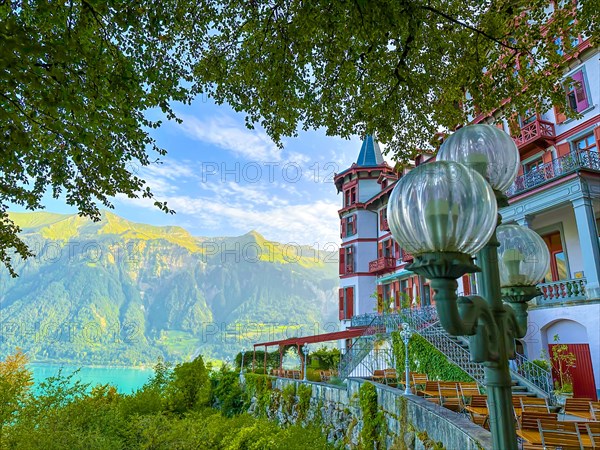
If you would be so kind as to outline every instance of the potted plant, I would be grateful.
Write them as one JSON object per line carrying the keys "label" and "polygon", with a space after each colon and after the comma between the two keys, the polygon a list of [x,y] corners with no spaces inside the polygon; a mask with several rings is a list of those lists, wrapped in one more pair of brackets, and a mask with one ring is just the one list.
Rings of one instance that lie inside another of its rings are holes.
{"label": "potted plant", "polygon": [[570,369],[575,367],[576,358],[574,354],[568,350],[568,346],[565,344],[560,344],[560,339],[558,334],[553,337],[555,344],[552,348],[550,360],[553,372],[557,377],[554,382],[554,392],[558,405],[564,405],[566,398],[569,398],[573,396],[573,384],[572,377],[570,373]]}

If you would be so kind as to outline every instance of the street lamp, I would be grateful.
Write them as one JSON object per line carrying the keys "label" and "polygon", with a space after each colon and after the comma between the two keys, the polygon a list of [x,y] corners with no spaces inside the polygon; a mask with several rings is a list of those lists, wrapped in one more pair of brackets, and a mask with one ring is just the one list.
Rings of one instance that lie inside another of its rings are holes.
{"label": "street lamp", "polygon": [[308,344],[304,344],[303,348],[302,346],[302,351],[304,355],[304,370],[303,381],[307,381],[307,362],[308,358],[309,350]]}
{"label": "street lamp", "polygon": [[245,378],[243,372],[244,360],[245,350],[244,347],[241,351],[241,360],[239,378],[241,386],[242,385],[245,383]]}
{"label": "street lamp", "polygon": [[409,358],[409,353],[408,348],[409,342],[413,334],[413,332],[410,328],[408,323],[402,323],[402,330],[400,331],[400,335],[404,343],[405,349],[405,388],[404,395],[412,395],[412,392],[410,388],[410,381]]}
{"label": "street lamp", "polygon": [[[420,165],[401,178],[391,194],[387,209],[388,221],[392,234],[400,246],[414,255],[414,262],[406,268],[430,280],[441,325],[451,334],[468,336],[472,361],[483,363],[490,411],[490,428],[495,449],[517,450],[517,444],[512,403],[511,381],[508,360],[514,357],[514,339],[525,336],[527,325],[527,302],[540,293],[535,286],[548,269],[549,257],[547,248],[539,244],[532,231],[520,226],[498,226],[502,221],[497,209],[508,204],[504,193],[514,180],[518,169],[519,153],[511,137],[495,127],[487,125],[472,125],[460,129],[448,138],[439,150],[436,162]],[[477,273],[481,296],[458,297],[456,279],[467,273]]]}

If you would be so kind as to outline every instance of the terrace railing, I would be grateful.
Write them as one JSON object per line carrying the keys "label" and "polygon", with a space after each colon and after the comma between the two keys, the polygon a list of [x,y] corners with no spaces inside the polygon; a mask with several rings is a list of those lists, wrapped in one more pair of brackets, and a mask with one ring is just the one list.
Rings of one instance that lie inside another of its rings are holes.
{"label": "terrace railing", "polygon": [[562,280],[546,283],[541,283],[538,286],[543,294],[535,299],[535,305],[540,306],[558,304],[569,301],[583,300],[587,298],[586,293],[586,278],[578,278],[576,279]]}
{"label": "terrace railing", "polygon": [[600,157],[597,151],[589,150],[583,150],[579,151],[575,151],[538,166],[534,169],[522,175],[516,177],[515,181],[506,193],[508,197],[511,197],[571,173],[582,168],[600,171]]}

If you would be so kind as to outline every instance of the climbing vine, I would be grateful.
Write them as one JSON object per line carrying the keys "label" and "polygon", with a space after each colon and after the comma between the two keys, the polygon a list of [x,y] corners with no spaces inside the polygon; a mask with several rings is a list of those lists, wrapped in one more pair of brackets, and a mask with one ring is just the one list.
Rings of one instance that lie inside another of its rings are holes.
{"label": "climbing vine", "polygon": [[297,395],[298,399],[297,406],[298,416],[298,420],[302,421],[306,418],[310,405],[310,401],[312,394],[312,386],[308,385],[304,385],[300,384],[302,385],[298,385]]}
{"label": "climbing vine", "polygon": [[[460,368],[448,360],[448,358],[425,339],[417,334],[415,334],[410,338],[409,349],[409,369],[414,372],[425,373],[433,380],[463,381],[468,382],[474,380],[469,375]],[[405,352],[404,343],[400,336],[399,332],[392,332],[392,342],[394,355],[397,362],[396,368],[399,373],[403,373],[405,369]]]}
{"label": "climbing vine", "polygon": [[382,449],[386,448],[387,426],[384,413],[379,408],[377,398],[377,390],[373,384],[366,382],[359,389],[359,404],[362,412],[363,426],[360,435],[359,449]]}

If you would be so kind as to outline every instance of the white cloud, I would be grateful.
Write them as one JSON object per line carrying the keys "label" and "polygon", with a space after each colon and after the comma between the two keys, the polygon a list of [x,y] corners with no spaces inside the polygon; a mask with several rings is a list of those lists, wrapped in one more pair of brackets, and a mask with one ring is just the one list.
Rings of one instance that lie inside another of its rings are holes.
{"label": "white cloud", "polygon": [[[223,235],[223,230],[228,228],[232,232],[226,234],[243,234],[254,228],[269,239],[283,243],[296,243],[304,245],[316,245],[321,248],[328,243],[337,243],[339,239],[339,224],[337,212],[339,205],[335,202],[321,200],[311,203],[293,204],[285,204],[285,200],[274,197],[269,204],[259,201],[260,191],[251,191],[250,200],[245,196],[236,201],[224,201],[224,196],[196,197],[177,195],[162,199],[187,222],[194,222],[205,231]],[[153,202],[146,199],[130,199],[124,196],[119,196],[119,201],[130,205],[154,209]]]}
{"label": "white cloud", "polygon": [[184,133],[193,139],[208,143],[229,151],[242,158],[255,161],[281,161],[282,157],[282,150],[275,145],[265,133],[257,130],[250,130],[236,123],[230,118],[222,115],[205,120],[201,120],[190,115],[180,114],[183,122],[180,126]]}

